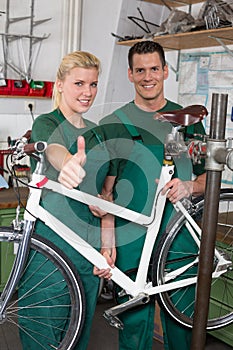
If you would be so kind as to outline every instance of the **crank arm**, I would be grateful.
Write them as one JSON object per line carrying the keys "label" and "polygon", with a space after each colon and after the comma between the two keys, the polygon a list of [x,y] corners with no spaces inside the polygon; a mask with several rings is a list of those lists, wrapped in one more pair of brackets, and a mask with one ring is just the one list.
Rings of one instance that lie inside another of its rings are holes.
{"label": "crank arm", "polygon": [[143,305],[149,302],[150,298],[150,296],[144,293],[140,293],[140,294],[123,303],[113,307],[109,309],[104,312],[103,317],[108,321],[110,325],[118,329],[122,330],[124,326],[122,322],[117,316],[118,315],[126,311],[127,310],[140,305]]}

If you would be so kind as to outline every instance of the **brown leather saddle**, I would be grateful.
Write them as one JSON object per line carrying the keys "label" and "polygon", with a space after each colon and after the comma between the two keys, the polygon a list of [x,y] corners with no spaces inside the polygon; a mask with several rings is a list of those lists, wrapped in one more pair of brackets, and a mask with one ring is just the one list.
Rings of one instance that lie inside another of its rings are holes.
{"label": "brown leather saddle", "polygon": [[157,120],[170,122],[170,123],[184,126],[188,126],[199,122],[203,120],[204,117],[208,115],[208,112],[205,106],[201,105],[191,105],[179,110],[167,111],[155,114],[154,119]]}

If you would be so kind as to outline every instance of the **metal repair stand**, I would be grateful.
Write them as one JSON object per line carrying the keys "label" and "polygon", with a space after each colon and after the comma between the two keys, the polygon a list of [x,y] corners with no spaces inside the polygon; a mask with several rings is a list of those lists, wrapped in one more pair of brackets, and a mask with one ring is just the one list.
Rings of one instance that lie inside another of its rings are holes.
{"label": "metal repair stand", "polygon": [[202,229],[202,234],[198,272],[197,290],[194,314],[194,322],[192,336],[191,350],[204,350],[206,341],[206,331],[208,316],[211,285],[216,235],[221,179],[222,172],[225,164],[233,171],[233,149],[227,149],[225,137],[225,132],[228,94],[212,94],[211,121],[209,138],[207,141],[207,150],[206,167],[207,173],[205,199]]}

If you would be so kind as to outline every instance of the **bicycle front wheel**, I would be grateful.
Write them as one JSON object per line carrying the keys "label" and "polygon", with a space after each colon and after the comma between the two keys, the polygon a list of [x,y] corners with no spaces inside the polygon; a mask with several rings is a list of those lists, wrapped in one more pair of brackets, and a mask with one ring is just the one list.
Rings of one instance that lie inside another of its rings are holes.
{"label": "bicycle front wheel", "polygon": [[[156,250],[153,263],[153,285],[162,285],[168,282],[167,276],[172,276],[169,282],[181,281],[188,278],[197,276],[199,249],[185,226],[186,221],[183,215],[178,213],[171,221],[161,239]],[[233,278],[232,263],[219,277],[212,279],[207,330],[213,330],[225,326],[233,322]],[[192,327],[193,323],[194,307],[195,302],[196,284],[186,286],[165,292],[158,295],[158,299],[161,306],[177,321],[187,327]],[[228,261],[232,262],[233,256],[233,190],[229,189],[223,189],[220,194],[216,244],[215,247]],[[194,210],[191,215],[199,225],[201,225],[203,213],[204,201],[203,197],[199,197],[194,200]],[[213,265],[213,271],[218,261],[216,256]],[[183,269],[183,273],[177,273],[178,269]]]}
{"label": "bicycle front wheel", "polygon": [[[7,307],[4,320],[0,324],[0,331],[3,335],[0,341],[0,348],[15,349],[10,345],[13,339],[15,344],[17,338],[19,342],[17,350],[29,348],[38,350],[47,349],[52,349],[69,350],[73,349],[78,340],[83,326],[85,310],[85,300],[83,287],[80,279],[73,265],[60,249],[59,249],[49,241],[35,234],[32,239],[29,257],[22,276],[16,291],[12,299]],[[21,237],[13,237],[10,228],[0,228],[0,241],[7,245],[12,244],[12,239],[16,249]],[[5,243],[10,237],[11,243]],[[5,344],[1,344],[4,340]]]}

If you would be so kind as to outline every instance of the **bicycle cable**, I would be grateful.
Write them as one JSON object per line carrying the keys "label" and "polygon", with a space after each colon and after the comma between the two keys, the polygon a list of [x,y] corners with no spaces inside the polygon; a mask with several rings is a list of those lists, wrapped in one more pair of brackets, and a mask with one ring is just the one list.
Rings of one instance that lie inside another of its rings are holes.
{"label": "bicycle cable", "polygon": [[29,188],[37,189],[39,190],[40,188],[31,185],[19,179],[15,172],[15,169],[12,167],[11,169],[10,167],[8,163],[9,163],[9,159],[10,157],[12,162],[12,154],[8,154],[6,160],[6,165],[8,170],[5,170],[5,173],[6,172],[12,176],[16,183],[15,187],[13,184],[13,189],[15,193],[18,203],[27,213],[36,219],[37,219],[37,217],[29,211],[23,203],[21,199],[19,188],[20,187],[18,183],[22,183],[24,185]]}

